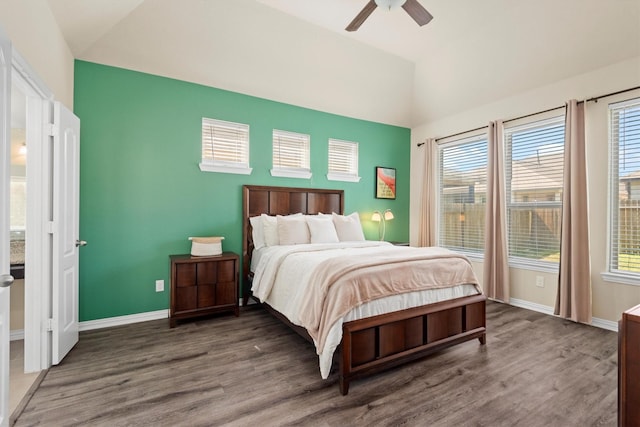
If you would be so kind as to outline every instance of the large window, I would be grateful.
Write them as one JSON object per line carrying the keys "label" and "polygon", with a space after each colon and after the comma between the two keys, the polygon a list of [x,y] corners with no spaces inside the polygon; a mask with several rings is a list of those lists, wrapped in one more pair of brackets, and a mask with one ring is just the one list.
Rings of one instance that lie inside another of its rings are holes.
{"label": "large window", "polygon": [[308,135],[273,129],[273,167],[270,173],[274,176],[300,178],[311,178],[310,163],[310,136]]}
{"label": "large window", "polygon": [[438,223],[439,245],[447,248],[472,254],[482,255],[484,251],[484,239],[487,168],[487,141],[485,135],[481,137],[474,137],[443,144],[438,147],[439,159],[439,219]]}
{"label": "large window", "polygon": [[640,274],[640,98],[632,100],[609,105],[610,157],[610,194],[611,198],[609,268],[609,272],[627,275]]}
{"label": "large window", "polygon": [[251,170],[249,166],[249,125],[218,120],[207,118],[202,118],[202,159],[200,165],[200,169],[204,171],[244,174],[250,174]]}
{"label": "large window", "polygon": [[327,180],[342,181],[359,182],[360,178],[358,174],[358,143],[333,139],[329,139],[328,144],[328,169]]}
{"label": "large window", "polygon": [[508,248],[511,265],[521,262],[527,266],[551,267],[556,266],[559,260],[563,181],[564,131],[564,121],[562,117],[536,122],[510,128],[505,130],[505,164],[506,172]]}

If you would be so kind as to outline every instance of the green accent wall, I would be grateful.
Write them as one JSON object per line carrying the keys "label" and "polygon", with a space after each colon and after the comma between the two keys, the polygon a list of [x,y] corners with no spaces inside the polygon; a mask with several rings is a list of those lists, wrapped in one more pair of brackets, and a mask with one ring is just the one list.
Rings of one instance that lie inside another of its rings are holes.
{"label": "green accent wall", "polygon": [[[408,241],[409,225],[410,129],[336,115],[186,82],[83,61],[75,61],[74,110],[81,120],[80,235],[89,243],[80,253],[80,320],[85,321],[165,309],[169,308],[169,255],[190,252],[189,236],[224,236],[223,250],[242,253],[241,190],[243,184],[343,189],[345,193],[345,213],[359,212],[367,239],[377,240],[377,223],[370,222],[371,212],[391,208],[396,218],[387,224],[387,241]],[[199,171],[202,117],[250,124],[250,164],[254,171],[249,176]],[[272,158],[272,132],[273,128],[311,135],[311,167],[313,175],[310,180],[272,177],[269,172]],[[328,138],[359,142],[359,183],[327,181]],[[397,197],[394,201],[374,198],[374,166],[396,167]],[[156,279],[165,279],[165,292],[155,293]]]}

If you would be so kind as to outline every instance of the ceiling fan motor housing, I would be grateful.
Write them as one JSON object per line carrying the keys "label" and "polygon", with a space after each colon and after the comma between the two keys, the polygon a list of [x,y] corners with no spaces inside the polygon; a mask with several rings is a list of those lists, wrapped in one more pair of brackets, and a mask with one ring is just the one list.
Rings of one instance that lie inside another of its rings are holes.
{"label": "ceiling fan motor housing", "polygon": [[374,0],[377,5],[377,6],[389,10],[395,9],[400,7],[407,1],[405,0]]}
{"label": "ceiling fan motor housing", "polygon": [[433,16],[416,0],[369,0],[365,6],[346,28],[347,31],[356,31],[375,9],[379,7],[390,10],[402,7],[406,12],[419,26],[423,26],[432,20]]}

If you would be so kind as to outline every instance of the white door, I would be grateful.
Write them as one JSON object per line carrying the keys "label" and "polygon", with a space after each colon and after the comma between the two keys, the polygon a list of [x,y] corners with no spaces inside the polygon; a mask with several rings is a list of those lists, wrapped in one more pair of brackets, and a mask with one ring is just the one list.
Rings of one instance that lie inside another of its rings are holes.
{"label": "white door", "polygon": [[53,150],[53,276],[52,297],[53,301],[52,314],[52,363],[57,365],[79,340],[78,285],[79,259],[78,248],[85,243],[79,241],[79,179],[80,119],[58,102],[54,103]]}
{"label": "white door", "polygon": [[10,159],[10,81],[12,61],[11,56],[11,45],[8,38],[0,28],[0,427],[9,426],[9,313],[10,304],[8,287],[14,279],[10,276],[9,247],[9,201]]}

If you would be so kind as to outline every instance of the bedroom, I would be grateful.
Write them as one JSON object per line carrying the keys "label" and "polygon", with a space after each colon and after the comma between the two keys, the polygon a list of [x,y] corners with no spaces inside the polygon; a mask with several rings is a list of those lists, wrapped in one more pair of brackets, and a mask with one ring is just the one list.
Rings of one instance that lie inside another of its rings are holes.
{"label": "bedroom", "polygon": [[[346,213],[392,208],[395,218],[387,230],[389,240],[416,242],[421,165],[417,144],[428,137],[440,137],[484,126],[489,120],[508,119],[558,106],[571,98],[583,99],[639,85],[640,59],[637,1],[617,1],[603,13],[600,2],[576,2],[580,19],[570,19],[570,4],[561,8],[549,0],[526,6],[497,2],[503,15],[479,11],[462,2],[448,12],[436,3],[428,7],[436,17],[432,26],[448,33],[447,43],[432,47],[428,59],[415,63],[287,15],[264,4],[277,2],[234,2],[224,6],[226,21],[207,28],[232,47],[212,52],[223,59],[203,70],[178,65],[195,63],[208,45],[175,36],[163,36],[163,20],[173,16],[175,25],[188,25],[183,11],[158,1],[154,21],[146,22],[145,9],[153,9],[150,2],[131,1],[126,11],[113,11],[110,20],[92,14],[70,1],[66,6],[79,8],[65,15],[97,29],[91,37],[81,32],[83,44],[68,47],[58,29],[65,11],[49,12],[49,2],[6,2],[0,20],[17,48],[59,98],[83,119],[82,131],[112,124],[111,135],[83,136],[81,188],[81,231],[89,245],[81,257],[80,320],[88,327],[92,321],[146,313],[166,316],[168,292],[155,293],[155,279],[168,280],[168,254],[188,251],[188,235],[216,232],[225,236],[225,249],[240,252],[240,230],[233,221],[240,216],[240,185],[252,183],[333,188],[324,178],[323,141],[334,136],[326,131],[327,126],[342,134],[335,137],[361,142],[360,184],[343,184],[347,195]],[[198,139],[200,116],[223,94],[230,98],[222,102],[235,102],[235,115],[245,115],[256,132],[267,133],[279,122],[284,128],[312,133],[312,181],[276,179],[269,176],[269,142],[252,139],[252,177],[225,177],[222,185],[216,175],[198,171],[198,146],[187,146],[186,140]],[[591,192],[593,311],[604,327],[614,328],[621,312],[640,302],[640,287],[603,281],[600,274],[606,267],[606,214],[606,177],[596,179]],[[556,274],[512,267],[512,298],[533,309],[548,310],[554,306]],[[392,203],[373,199],[373,166],[395,167],[398,172],[398,198]],[[480,48],[468,43],[476,27],[480,35],[499,27],[507,58],[500,56],[491,68]],[[536,19],[519,26],[527,15],[553,20],[544,36],[538,33]],[[229,207],[215,203],[237,187],[229,221]],[[111,104],[94,105],[90,99],[96,92],[108,93]],[[116,96],[130,90],[145,91],[133,103]],[[207,195],[192,212],[184,212],[182,207],[201,194]],[[155,128],[159,114],[171,115],[171,128]],[[363,2],[349,1],[348,17],[355,16]],[[376,224],[364,223],[367,237],[376,238]],[[243,22],[242,12],[248,10],[261,18]],[[570,35],[572,49],[562,49],[561,37]],[[391,16],[392,23],[414,24],[403,16]],[[142,27],[149,28],[138,42],[130,37]],[[181,97],[178,114],[171,107],[172,96]],[[243,37],[251,31],[263,33],[260,41]],[[373,23],[384,29],[383,14],[375,14]],[[573,30],[558,30],[564,18]],[[584,29],[586,41],[572,40]],[[537,276],[542,276],[545,288],[535,286]],[[452,34],[460,23],[468,26],[457,31],[465,37]],[[196,127],[190,126],[189,115],[196,117]],[[471,19],[474,10],[483,20]],[[278,32],[266,23],[277,23]],[[597,163],[593,169],[606,173]],[[126,42],[127,51],[117,50]],[[166,140],[152,140],[166,134]],[[410,27],[411,34],[422,34]]]}

